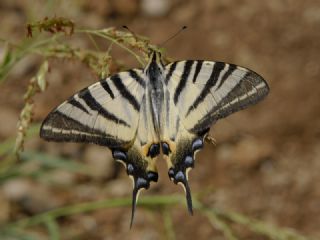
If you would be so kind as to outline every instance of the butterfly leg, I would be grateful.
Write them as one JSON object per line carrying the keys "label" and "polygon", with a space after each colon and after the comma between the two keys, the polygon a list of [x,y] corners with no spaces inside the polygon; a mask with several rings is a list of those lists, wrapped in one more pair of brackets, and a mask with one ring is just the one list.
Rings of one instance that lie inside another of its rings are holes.
{"label": "butterfly leg", "polygon": [[145,157],[142,152],[140,152],[137,148],[133,147],[126,151],[119,149],[113,149],[112,152],[114,159],[121,162],[125,165],[128,176],[133,180],[132,208],[132,213],[130,227],[131,228],[133,222],[136,205],[140,191],[143,189],[149,189],[151,181],[156,182],[158,181],[158,174],[154,164],[152,164],[155,160],[150,157]]}
{"label": "butterfly leg", "polygon": [[203,137],[197,137],[193,136],[192,138],[187,138],[177,141],[177,144],[164,142],[162,144],[162,148],[164,155],[168,155],[168,163],[169,169],[168,174],[171,181],[182,186],[185,192],[188,210],[190,214],[193,214],[192,206],[192,202],[191,191],[188,182],[188,172],[194,167],[195,153],[200,150],[203,146]]}

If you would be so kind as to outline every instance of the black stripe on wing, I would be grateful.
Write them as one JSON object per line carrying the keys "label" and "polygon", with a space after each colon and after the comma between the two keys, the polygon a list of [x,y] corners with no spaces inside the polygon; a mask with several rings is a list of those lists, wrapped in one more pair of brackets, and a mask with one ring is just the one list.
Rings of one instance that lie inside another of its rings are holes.
{"label": "black stripe on wing", "polygon": [[132,105],[135,110],[139,111],[140,107],[140,105],[135,97],[131,94],[127,88],[123,83],[121,77],[117,74],[110,78],[113,82],[115,86],[117,89],[126,100]]}
{"label": "black stripe on wing", "polygon": [[100,83],[102,87],[109,95],[113,100],[115,97],[107,81],[108,80],[101,80]]}
{"label": "black stripe on wing", "polygon": [[198,60],[196,66],[195,72],[193,77],[193,81],[191,82],[195,83],[199,73],[200,73],[201,67],[202,69],[203,60]]}
{"label": "black stripe on wing", "polygon": [[171,64],[168,72],[165,79],[165,84],[167,85],[169,81],[172,76],[172,75],[176,68],[177,64],[177,62],[175,62]]}
{"label": "black stripe on wing", "polygon": [[218,86],[217,85],[217,90],[221,89],[220,88],[226,80],[227,79],[228,79],[237,68],[237,66],[233,64],[227,64],[228,69],[222,77],[220,82]]}
{"label": "black stripe on wing", "polygon": [[215,62],[211,74],[208,80],[202,90],[199,96],[195,99],[194,103],[190,106],[187,112],[186,116],[188,116],[193,109],[197,108],[197,107],[200,103],[204,101],[204,100],[210,92],[211,88],[214,87],[218,80],[221,72],[224,68],[225,67],[225,63],[221,62]]}
{"label": "black stripe on wing", "polygon": [[78,93],[79,98],[83,99],[87,105],[91,110],[96,111],[101,115],[107,119],[116,123],[119,124],[129,127],[131,126],[127,123],[127,122],[122,119],[121,119],[108,111],[96,101],[96,100],[91,94],[88,88],[85,88]]}
{"label": "black stripe on wing", "polygon": [[[251,71],[246,73],[236,86],[232,89],[230,91],[217,105],[212,107],[212,109],[208,111],[208,114],[203,117],[193,128],[188,130],[194,133],[198,133],[208,128],[215,122],[219,119],[226,117],[231,114],[235,112],[239,111],[251,105],[255,104],[268,95],[269,88],[265,80],[255,72]],[[231,102],[237,99],[234,103]]]}
{"label": "black stripe on wing", "polygon": [[139,83],[141,87],[145,88],[145,83],[144,79],[139,76],[137,72],[133,69],[129,70],[128,72],[130,76],[131,77],[137,82]]}
{"label": "black stripe on wing", "polygon": [[174,98],[174,103],[177,104],[179,97],[184,88],[185,88],[187,80],[190,74],[191,69],[194,62],[195,61],[189,60],[188,59],[185,63],[183,72],[181,78],[175,91]]}
{"label": "black stripe on wing", "polygon": [[68,103],[81,110],[90,115],[91,115],[85,107],[73,97],[72,98],[68,100]]}
{"label": "black stripe on wing", "polygon": [[[40,137],[45,139],[49,141],[68,142],[87,142],[109,147],[118,147],[127,144],[127,142],[118,140],[112,136],[91,127],[87,126],[76,120],[71,118],[57,110],[58,111],[51,112],[43,122],[40,131]],[[56,131],[60,129],[62,131]]]}

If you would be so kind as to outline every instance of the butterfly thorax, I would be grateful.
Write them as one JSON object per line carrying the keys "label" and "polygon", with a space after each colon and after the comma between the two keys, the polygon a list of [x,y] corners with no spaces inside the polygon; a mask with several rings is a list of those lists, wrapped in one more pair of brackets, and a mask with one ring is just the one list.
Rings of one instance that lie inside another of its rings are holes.
{"label": "butterfly thorax", "polygon": [[151,52],[150,60],[144,71],[148,78],[147,87],[147,100],[149,104],[152,117],[154,125],[154,129],[158,138],[157,140],[160,141],[162,134],[162,126],[161,128],[162,121],[161,116],[163,116],[164,89],[164,66],[161,61],[161,57],[160,53],[156,52]]}

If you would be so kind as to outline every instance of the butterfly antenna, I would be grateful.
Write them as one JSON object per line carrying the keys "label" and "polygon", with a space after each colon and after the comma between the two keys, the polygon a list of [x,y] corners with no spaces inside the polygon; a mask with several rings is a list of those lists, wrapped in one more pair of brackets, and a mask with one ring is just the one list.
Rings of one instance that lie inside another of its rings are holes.
{"label": "butterfly antenna", "polygon": [[136,187],[133,189],[132,204],[132,212],[131,216],[130,229],[132,228],[132,224],[133,224],[134,217],[136,206],[137,200],[138,190]]}
{"label": "butterfly antenna", "polygon": [[132,34],[132,35],[135,39],[136,40],[137,40],[137,36],[136,35],[128,26],[124,25],[122,27],[128,31],[128,32]]}
{"label": "butterfly antenna", "polygon": [[192,199],[191,194],[190,188],[187,179],[184,183],[186,194],[186,198],[188,210],[191,215],[193,215]]}
{"label": "butterfly antenna", "polygon": [[188,27],[187,26],[183,26],[183,27],[170,37],[162,43],[161,42],[160,47],[162,47],[169,41],[174,38],[184,30]]}

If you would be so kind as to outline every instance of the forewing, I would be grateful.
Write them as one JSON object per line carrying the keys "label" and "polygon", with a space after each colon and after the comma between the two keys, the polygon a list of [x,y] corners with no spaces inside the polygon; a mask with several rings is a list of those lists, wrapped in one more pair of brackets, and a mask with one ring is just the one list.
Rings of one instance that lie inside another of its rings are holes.
{"label": "forewing", "polygon": [[219,119],[227,116],[248,106],[256,103],[265,97],[269,90],[268,86],[264,79],[256,73],[248,69],[238,66],[221,62],[203,61],[182,61],[169,64],[166,68],[168,73],[167,84],[168,88],[174,97],[174,102],[178,109],[181,120],[188,131],[198,134],[207,129],[215,122]]}
{"label": "forewing", "polygon": [[119,73],[111,77],[96,83],[82,90],[60,105],[49,114],[42,124],[40,132],[40,136],[45,139],[51,141],[62,141],[85,142],[94,143],[112,148],[117,147],[127,147],[133,144],[139,121],[140,103],[144,96],[145,82],[142,71],[137,69]]}

